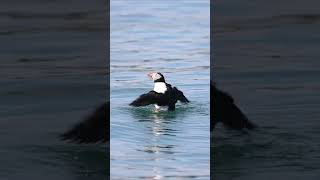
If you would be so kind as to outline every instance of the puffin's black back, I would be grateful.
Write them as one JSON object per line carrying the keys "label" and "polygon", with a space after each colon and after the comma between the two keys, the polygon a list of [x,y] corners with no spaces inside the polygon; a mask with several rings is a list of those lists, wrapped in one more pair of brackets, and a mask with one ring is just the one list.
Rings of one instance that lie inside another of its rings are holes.
{"label": "puffin's black back", "polygon": [[152,104],[156,104],[160,106],[168,106],[168,110],[170,111],[174,111],[175,109],[175,104],[178,100],[183,103],[189,103],[190,101],[184,96],[183,92],[179,90],[175,87],[172,87],[170,84],[166,83],[165,82],[167,89],[165,92],[166,93],[159,93],[153,90],[141,95],[129,104],[131,106],[135,106],[137,107],[142,106],[146,106]]}
{"label": "puffin's black back", "polygon": [[255,125],[251,123],[248,119],[237,106],[236,106],[232,97],[226,93],[216,88],[214,84],[212,84],[211,87],[211,122],[210,129],[213,130],[216,124],[216,123],[221,122],[225,125],[231,128],[238,129],[244,129],[242,128],[252,129],[256,126]]}
{"label": "puffin's black back", "polygon": [[108,102],[101,105],[87,117],[82,121],[60,136],[62,140],[68,140],[77,143],[88,143],[105,142],[109,140],[109,128],[110,116],[109,118],[110,110],[110,103]]}

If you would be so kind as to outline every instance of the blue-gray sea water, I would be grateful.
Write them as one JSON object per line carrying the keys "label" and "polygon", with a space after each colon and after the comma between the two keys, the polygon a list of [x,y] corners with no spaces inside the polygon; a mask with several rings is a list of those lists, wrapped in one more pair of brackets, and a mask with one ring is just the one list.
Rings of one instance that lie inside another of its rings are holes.
{"label": "blue-gray sea water", "polygon": [[[110,83],[111,91],[110,97],[111,103],[111,179],[200,179],[204,180],[210,178],[210,135],[209,131],[210,119],[210,102],[209,98],[210,68],[210,9],[208,0],[179,1],[159,0],[151,1],[141,0],[137,1],[125,0],[111,0],[111,7],[110,61],[111,75]],[[166,81],[182,90],[191,103],[186,105],[177,103],[176,112],[164,112],[156,113],[153,106],[139,108],[129,107],[128,104],[140,95],[153,89],[153,82],[147,77],[147,73],[154,71],[164,73]]]}
{"label": "blue-gray sea water", "polygon": [[214,50],[212,75],[219,87],[232,94],[236,102],[253,122],[258,125],[257,130],[247,133],[228,130],[222,127],[217,128],[212,135],[213,154],[212,159],[212,178],[218,180],[263,180],[272,179],[276,180],[303,179],[314,180],[319,179],[320,169],[320,158],[319,154],[320,148],[320,116],[319,112],[320,102],[320,86],[319,82],[320,74],[319,68],[320,26],[319,1],[291,1],[287,0],[275,1],[233,1],[215,0],[213,6],[213,36]]}

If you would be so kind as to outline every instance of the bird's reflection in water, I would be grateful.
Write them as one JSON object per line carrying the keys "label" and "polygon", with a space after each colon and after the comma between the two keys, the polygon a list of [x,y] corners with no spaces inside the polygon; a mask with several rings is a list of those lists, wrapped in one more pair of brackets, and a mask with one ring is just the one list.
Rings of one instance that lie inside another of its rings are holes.
{"label": "bird's reflection in water", "polygon": [[165,178],[165,170],[174,167],[168,167],[168,164],[162,163],[164,162],[176,159],[173,155],[179,151],[175,148],[179,146],[179,139],[177,137],[181,131],[179,129],[184,117],[186,112],[186,108],[181,107],[172,112],[173,111],[164,111],[156,112],[153,110],[144,108],[134,109],[133,108],[131,112],[134,118],[140,123],[144,123],[143,126],[144,128],[143,135],[150,137],[150,141],[146,142],[142,148],[137,150],[139,151],[148,153],[154,155],[148,160],[153,161],[153,176],[149,178],[156,180]]}
{"label": "bird's reflection in water", "polygon": [[176,113],[174,112],[155,112],[151,114],[152,118],[149,120],[153,122],[154,123],[150,126],[150,130],[152,133],[152,140],[155,144],[148,146],[145,147],[145,152],[156,153],[163,152],[161,153],[170,154],[174,154],[174,149],[175,145],[167,143],[163,144],[160,142],[162,137],[169,136],[174,137],[179,132],[177,129],[173,129],[174,125],[177,122],[175,121]]}

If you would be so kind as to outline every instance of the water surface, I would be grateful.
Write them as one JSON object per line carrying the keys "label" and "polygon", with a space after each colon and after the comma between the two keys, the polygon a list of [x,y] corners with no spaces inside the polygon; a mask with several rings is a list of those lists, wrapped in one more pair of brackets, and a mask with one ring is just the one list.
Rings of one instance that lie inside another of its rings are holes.
{"label": "water surface", "polygon": [[59,141],[57,136],[82,119],[100,103],[105,101],[107,92],[106,63],[106,46],[107,30],[106,5],[97,0],[89,3],[85,1],[36,1],[6,0],[1,2],[0,9],[0,88],[0,140],[1,144],[0,151],[0,175],[1,179],[56,179],[67,180],[78,179],[103,179],[107,178],[106,164],[107,160],[107,148],[103,145],[95,145],[89,146],[72,144]]}
{"label": "water surface", "polygon": [[213,32],[214,50],[212,75],[219,86],[232,94],[239,105],[252,121],[259,126],[258,130],[248,133],[227,130],[219,126],[213,134],[212,142],[214,155],[212,161],[213,177],[220,180],[231,179],[319,179],[319,150],[320,146],[319,139],[320,116],[319,111],[320,100],[319,91],[320,64],[318,60],[320,56],[319,51],[319,37],[320,24],[318,11],[319,3],[315,1],[294,2],[285,0],[281,1],[244,1],[234,2],[217,0],[214,5],[214,17]]}
{"label": "water surface", "polygon": [[[183,1],[166,1],[160,0],[152,1],[133,1],[129,0],[119,1],[113,0],[111,4],[111,86],[111,179],[209,179],[210,171],[209,122],[209,60],[210,56],[209,35],[209,1],[205,0]],[[191,103],[187,105],[177,104],[176,112],[164,112],[156,113],[153,106],[138,108],[129,107],[128,104],[141,94],[150,91],[153,87],[153,82],[146,76],[149,71],[157,71],[163,73],[168,83],[172,84],[182,90]]]}

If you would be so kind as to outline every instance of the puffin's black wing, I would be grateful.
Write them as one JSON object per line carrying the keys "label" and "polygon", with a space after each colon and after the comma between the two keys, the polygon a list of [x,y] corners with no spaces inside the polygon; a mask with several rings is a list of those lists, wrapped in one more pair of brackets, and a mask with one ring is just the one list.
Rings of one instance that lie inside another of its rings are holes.
{"label": "puffin's black wing", "polygon": [[68,140],[77,143],[88,143],[105,142],[109,140],[109,134],[108,127],[110,119],[109,115],[110,113],[110,104],[109,102],[101,105],[91,114],[81,122],[77,124],[72,128],[59,137],[63,140]]}
{"label": "puffin's black wing", "polygon": [[161,101],[161,96],[162,96],[161,94],[154,91],[151,91],[145,94],[140,95],[137,99],[130,103],[129,105],[134,106],[146,106],[151,104],[155,104]]}
{"label": "puffin's black wing", "polygon": [[177,98],[177,100],[178,100],[184,103],[189,103],[190,101],[184,96],[183,92],[179,90],[175,87],[174,86],[173,91],[174,93]]}
{"label": "puffin's black wing", "polygon": [[243,113],[236,105],[234,102],[233,98],[228,94],[218,89],[214,86],[211,86],[211,95],[212,97],[211,102],[214,102],[213,103],[211,107],[211,111],[213,115],[212,117],[213,117],[211,129],[213,129],[215,125],[217,122],[221,122],[227,126],[236,129],[240,129],[244,128],[251,129],[255,128],[255,125],[248,120],[248,119]]}

